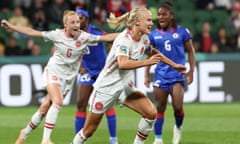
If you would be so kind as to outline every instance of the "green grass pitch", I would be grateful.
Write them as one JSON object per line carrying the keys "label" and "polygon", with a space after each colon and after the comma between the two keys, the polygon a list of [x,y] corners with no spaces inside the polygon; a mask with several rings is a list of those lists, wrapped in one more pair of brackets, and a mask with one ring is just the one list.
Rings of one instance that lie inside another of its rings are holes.
{"label": "green grass pitch", "polygon": [[[240,103],[205,104],[194,103],[192,104],[184,104],[185,112],[185,118],[183,131],[182,144],[240,144]],[[13,144],[18,135],[20,129],[25,127],[31,116],[35,112],[38,107],[36,106],[28,106],[30,107],[16,108],[0,107],[0,144]],[[75,105],[71,105],[69,106],[64,106],[59,114],[56,126],[52,134],[52,140],[57,144],[69,144],[74,136],[74,123]],[[139,122],[140,116],[127,108],[120,108],[116,106],[118,121],[118,132],[119,144],[132,144],[135,135],[138,122]],[[95,134],[88,140],[87,144],[108,144],[108,131],[105,118],[105,116]],[[164,132],[163,137],[165,144],[171,144],[172,132],[174,123],[172,109],[171,105],[168,106],[165,116]],[[43,122],[34,132],[30,134],[26,141],[26,144],[40,144],[42,135]],[[146,144],[152,144],[153,138],[153,131],[146,142]]]}

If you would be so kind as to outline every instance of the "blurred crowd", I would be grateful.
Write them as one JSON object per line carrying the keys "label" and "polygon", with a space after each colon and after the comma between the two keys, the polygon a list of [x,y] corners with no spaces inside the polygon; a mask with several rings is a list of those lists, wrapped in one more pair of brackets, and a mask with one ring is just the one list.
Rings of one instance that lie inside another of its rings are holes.
{"label": "blurred crowd", "polygon": [[211,28],[215,26],[210,23],[211,22],[206,21],[202,23],[202,26],[201,33],[198,33],[193,36],[193,40],[196,51],[196,52],[213,53],[219,53],[236,52],[240,52],[240,0],[195,0],[196,2],[196,9],[204,10],[208,12],[218,9],[218,10],[227,11],[228,15],[226,19],[224,19],[224,23],[217,30],[217,32],[213,33]]}
{"label": "blurred crowd", "polygon": [[[119,16],[135,7],[142,6],[149,7],[148,3],[150,0],[12,0],[12,3],[7,0],[1,0],[0,7],[1,18],[7,18],[10,23],[23,26],[31,27],[40,31],[54,29],[57,27],[62,27],[62,19],[63,11],[69,9],[74,10],[77,8],[88,10],[91,20],[91,22],[101,27],[105,24],[106,20],[110,13],[116,14],[114,16]],[[212,30],[213,25],[208,21],[201,22],[201,30],[193,34],[193,42],[196,52],[209,53],[213,53],[240,52],[240,0],[188,0],[190,1],[194,1],[195,9],[198,10],[211,11],[217,9],[225,11],[229,14],[222,26],[218,28],[218,31],[213,33]],[[10,33],[10,35],[0,35],[0,56],[8,56],[29,55],[36,56],[47,53],[41,52],[42,47],[42,43],[37,42],[33,39],[24,35],[17,33]],[[163,0],[152,0],[150,1],[156,3],[155,7],[157,8],[158,4]],[[24,45],[18,45],[18,41],[24,41]],[[188,19],[183,16],[186,22]],[[52,48],[47,48],[50,52]],[[172,0],[173,4],[175,0]]]}

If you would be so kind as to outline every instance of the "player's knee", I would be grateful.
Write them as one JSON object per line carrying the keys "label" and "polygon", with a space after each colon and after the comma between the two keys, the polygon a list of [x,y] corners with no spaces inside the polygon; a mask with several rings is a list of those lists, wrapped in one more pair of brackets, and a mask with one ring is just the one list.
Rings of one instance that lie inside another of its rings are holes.
{"label": "player's knee", "polygon": [[47,110],[40,110],[40,114],[43,116],[45,116],[47,114]]}
{"label": "player's knee", "polygon": [[157,111],[160,113],[164,113],[166,109],[166,105],[158,105],[157,107]]}
{"label": "player's knee", "polygon": [[174,114],[177,115],[183,115],[184,113],[184,111],[182,107],[177,107],[179,108],[174,108]]}
{"label": "player's knee", "polygon": [[55,99],[57,100],[53,101],[53,103],[61,107],[63,104],[63,99]]}
{"label": "player's knee", "polygon": [[80,102],[82,103],[77,103],[77,107],[79,111],[86,111],[86,110],[88,103],[86,102],[87,103],[84,102]]}
{"label": "player's knee", "polygon": [[148,120],[152,120],[156,119],[157,114],[157,110],[154,108],[152,108],[149,112],[145,118],[150,119]]}

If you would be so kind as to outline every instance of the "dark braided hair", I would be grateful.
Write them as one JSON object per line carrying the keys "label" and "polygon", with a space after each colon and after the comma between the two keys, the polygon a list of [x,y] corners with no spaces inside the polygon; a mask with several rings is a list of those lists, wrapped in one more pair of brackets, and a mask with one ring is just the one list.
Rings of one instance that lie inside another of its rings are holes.
{"label": "dark braided hair", "polygon": [[[163,8],[169,10],[170,12],[174,17],[172,20],[172,25],[173,27],[177,27],[177,23],[174,12],[172,6],[173,8],[173,4],[169,1],[165,1],[162,3],[161,4],[158,9],[161,8]],[[161,30],[161,27],[158,23],[157,25],[159,29],[160,28]]]}

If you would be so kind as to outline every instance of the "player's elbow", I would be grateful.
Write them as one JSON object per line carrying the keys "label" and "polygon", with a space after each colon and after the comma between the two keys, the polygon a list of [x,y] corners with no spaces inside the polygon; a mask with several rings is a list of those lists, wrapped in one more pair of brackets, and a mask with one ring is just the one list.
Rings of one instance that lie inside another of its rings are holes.
{"label": "player's elbow", "polygon": [[119,64],[118,67],[120,70],[126,70],[127,69],[126,65],[122,64]]}

